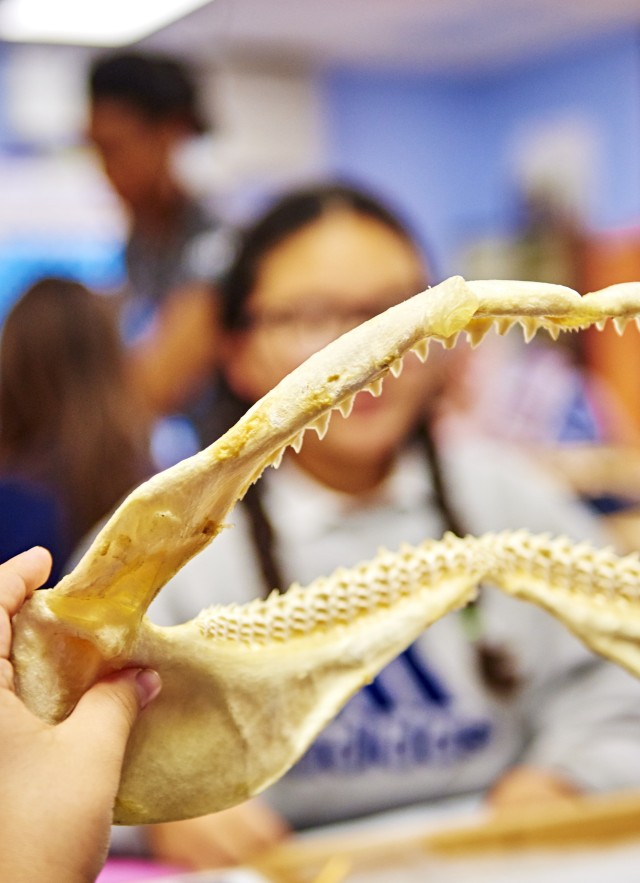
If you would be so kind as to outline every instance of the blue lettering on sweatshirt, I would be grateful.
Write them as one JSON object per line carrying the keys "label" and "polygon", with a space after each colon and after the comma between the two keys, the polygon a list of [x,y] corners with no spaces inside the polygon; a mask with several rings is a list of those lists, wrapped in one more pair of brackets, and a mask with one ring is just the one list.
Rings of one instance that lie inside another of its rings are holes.
{"label": "blue lettering on sweatshirt", "polygon": [[456,710],[454,697],[413,646],[399,656],[387,669],[348,703],[334,722],[325,729],[289,775],[309,776],[325,773],[359,774],[373,768],[401,771],[418,766],[446,766],[455,764],[484,749],[491,738],[492,726],[489,718],[473,717]]}

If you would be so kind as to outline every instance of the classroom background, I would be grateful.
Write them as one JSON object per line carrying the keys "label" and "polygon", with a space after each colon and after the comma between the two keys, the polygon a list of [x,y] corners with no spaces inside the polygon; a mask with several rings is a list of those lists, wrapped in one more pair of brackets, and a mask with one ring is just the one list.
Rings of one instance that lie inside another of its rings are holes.
{"label": "classroom background", "polygon": [[[194,66],[215,126],[213,133],[192,141],[178,160],[191,189],[233,222],[250,217],[272,193],[290,184],[336,174],[369,186],[400,205],[427,246],[439,279],[460,272],[470,277],[538,278],[574,282],[583,292],[640,276],[640,11],[633,2],[585,3],[568,10],[546,1],[429,3],[425,2],[292,0],[218,0],[190,4],[191,13],[130,43],[137,48],[172,52]],[[122,282],[124,218],[84,139],[86,68],[101,51],[99,16],[96,34],[11,31],[11,3],[3,2],[0,21],[0,319],[27,284],[45,273],[65,273],[106,292]],[[586,347],[589,362],[612,382],[640,432],[640,350],[634,329],[614,341],[614,332],[601,335]],[[45,29],[48,18],[40,13],[29,20]],[[574,261],[576,240],[580,246],[577,280]]]}

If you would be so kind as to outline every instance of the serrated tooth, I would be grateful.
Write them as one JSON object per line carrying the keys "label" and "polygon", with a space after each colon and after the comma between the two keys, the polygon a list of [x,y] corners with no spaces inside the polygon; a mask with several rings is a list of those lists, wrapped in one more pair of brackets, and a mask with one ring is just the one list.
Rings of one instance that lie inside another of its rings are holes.
{"label": "serrated tooth", "polygon": [[291,446],[296,453],[299,453],[303,443],[304,439],[304,429],[295,437],[291,443]]}
{"label": "serrated tooth", "polygon": [[343,417],[347,418],[350,414],[352,410],[355,398],[355,394],[345,399],[340,402],[337,407]]}
{"label": "serrated tooth", "polygon": [[393,377],[398,378],[402,372],[403,368],[403,359],[397,359],[389,365],[389,370]]}
{"label": "serrated tooth", "polygon": [[445,349],[453,349],[457,342],[459,335],[459,331],[453,335],[447,338],[444,338],[440,341]]}
{"label": "serrated tooth", "polygon": [[617,334],[621,336],[628,324],[629,319],[625,317],[617,317],[613,319],[613,323]]}
{"label": "serrated tooth", "polygon": [[636,316],[634,320],[637,328],[640,330],[640,316]]}
{"label": "serrated tooth", "polygon": [[522,325],[524,339],[527,344],[534,338],[536,333],[540,326],[538,319],[526,317],[519,320],[521,327]]}
{"label": "serrated tooth", "polygon": [[285,447],[282,447],[274,456],[270,462],[270,464],[274,469],[278,469],[282,462],[285,451]]}
{"label": "serrated tooth", "polygon": [[315,431],[320,439],[323,439],[326,434],[331,418],[331,412],[329,411],[322,415],[309,426]]}
{"label": "serrated tooth", "polygon": [[510,318],[500,318],[495,321],[496,329],[498,334],[502,336],[506,334],[513,326],[515,324],[515,320]]}
{"label": "serrated tooth", "polygon": [[421,362],[425,362],[428,356],[429,348],[429,339],[423,339],[416,344],[411,350],[411,351],[415,353],[418,358]]}
{"label": "serrated tooth", "polygon": [[490,326],[484,327],[478,325],[472,328],[466,330],[466,337],[472,348],[476,348],[490,330]]}
{"label": "serrated tooth", "polygon": [[372,396],[377,397],[382,393],[383,387],[383,377],[379,377],[366,387],[365,386],[365,390],[369,392]]}
{"label": "serrated tooth", "polygon": [[[606,328],[607,320],[603,319],[596,322],[595,326],[598,331],[602,331]],[[636,323],[638,323],[638,320],[636,320]],[[640,328],[640,325],[637,326]]]}
{"label": "serrated tooth", "polygon": [[555,341],[559,338],[561,331],[559,327],[554,324],[550,324],[545,326],[546,329],[550,337]]}

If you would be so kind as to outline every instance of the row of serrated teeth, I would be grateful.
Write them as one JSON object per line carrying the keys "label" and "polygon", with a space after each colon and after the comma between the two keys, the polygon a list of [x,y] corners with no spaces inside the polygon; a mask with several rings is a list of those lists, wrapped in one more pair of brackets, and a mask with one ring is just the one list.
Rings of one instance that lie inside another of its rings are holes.
{"label": "row of serrated teeth", "polygon": [[625,603],[630,600],[640,600],[640,561],[635,555],[621,559],[608,549],[597,550],[586,542],[575,544],[565,537],[552,538],[547,535],[531,536],[523,532],[508,532],[500,535],[486,535],[482,542],[490,545],[495,556],[494,577],[507,576],[526,579],[525,574],[547,585],[553,586],[554,590],[592,598],[596,601],[611,603]]}
{"label": "row of serrated teeth", "polygon": [[[563,330],[561,326],[554,323],[552,318],[522,316],[520,317],[491,317],[475,319],[471,326],[462,331],[470,345],[475,348],[484,338],[489,331],[493,329],[500,335],[504,335],[515,325],[522,326],[524,338],[527,343],[531,341],[539,329],[544,328],[555,341]],[[321,440],[325,436],[333,413],[329,411],[317,418],[296,436],[289,444],[297,454],[300,451],[303,443],[306,428],[312,428]],[[429,352],[430,338],[424,338],[416,343],[410,351],[415,353],[421,362],[425,362]],[[343,418],[348,418],[352,410],[356,394],[351,394],[338,403],[333,410],[339,410]],[[382,393],[384,375],[380,375],[367,386],[363,388],[375,397]],[[399,377],[403,369],[403,356],[389,363],[388,372],[395,378]],[[613,321],[616,331],[621,335],[631,319],[627,317],[615,317]],[[447,350],[455,347],[459,333],[446,338],[439,338],[438,342]],[[277,468],[282,462],[285,446],[272,457],[268,464]],[[596,323],[596,327],[600,330],[606,326],[606,320]],[[635,317],[636,325],[640,328],[640,317]]]}
{"label": "row of serrated teeth", "polygon": [[[615,329],[619,336],[623,334],[628,324],[632,321],[634,322],[637,329],[640,330],[640,317],[613,317],[612,321]],[[596,322],[595,326],[597,330],[602,331],[605,329],[608,319],[606,318]]]}
{"label": "row of serrated teeth", "polygon": [[[287,447],[291,447],[297,454],[301,450],[306,430],[313,429],[321,440],[326,436],[334,409],[338,410],[345,419],[351,415],[357,392],[347,396],[331,409],[315,419],[296,435],[294,439],[275,453],[267,463],[277,469],[281,464]],[[370,393],[374,397],[379,397],[383,390],[384,381],[387,371],[396,379],[400,376],[404,367],[404,360],[406,353],[391,362],[385,371],[364,387],[361,391]],[[430,338],[424,338],[410,348],[409,352],[413,352],[421,362],[425,362],[428,356],[430,344]],[[439,341],[445,348],[454,346],[458,335],[451,338],[443,339]]]}
{"label": "row of serrated teeth", "polygon": [[[331,409],[317,417],[295,436],[292,441],[286,444],[273,454],[266,464],[276,469],[281,465],[286,449],[290,446],[297,454],[301,450],[306,430],[313,429],[321,441],[326,435],[334,410],[338,410],[344,418],[348,418],[351,413],[357,393],[353,393],[346,397]],[[362,389],[375,397],[379,397],[383,390],[385,372],[377,377]],[[425,339],[418,344],[413,350],[422,362],[426,359],[429,347],[429,341]],[[388,371],[396,378],[401,374],[403,367],[403,357],[399,357],[388,366]]]}
{"label": "row of serrated teeth", "polygon": [[405,545],[395,554],[382,549],[374,559],[351,568],[339,568],[331,576],[319,578],[305,588],[295,583],[284,593],[274,590],[266,600],[256,599],[245,605],[214,606],[200,612],[195,621],[202,635],[210,639],[261,645],[269,641],[282,642],[320,630],[325,631],[335,626],[347,626],[363,617],[392,608],[404,599],[418,595],[427,599],[456,586],[456,580],[463,574],[475,573],[478,579],[485,568],[483,551],[472,537],[465,541],[448,534],[441,542],[428,541],[416,547]]}
{"label": "row of serrated teeth", "polygon": [[[472,348],[476,347],[492,329],[502,336],[509,332],[514,325],[522,326],[525,342],[529,343],[540,329],[544,328],[554,341],[558,338],[562,330],[569,330],[554,322],[552,317],[491,317],[475,319],[471,326],[462,331]],[[295,437],[290,445],[297,454],[301,449],[306,428],[312,428],[321,440],[325,436],[332,416],[331,410],[317,418]],[[424,338],[415,344],[410,351],[416,354],[421,362],[425,362],[429,354],[430,338]],[[339,410],[344,418],[348,418],[351,413],[356,394],[351,394],[337,404],[334,410]],[[363,389],[376,398],[382,393],[384,375],[381,375]],[[399,357],[389,364],[388,370],[394,378],[399,377],[403,369],[403,357]],[[621,336],[632,317],[613,317],[613,322],[616,332]],[[459,334],[455,334],[447,338],[441,338],[437,341],[447,350],[455,347]],[[269,465],[278,468],[282,461],[286,445],[269,460]],[[604,319],[594,323],[597,330],[603,330],[606,326],[608,319]],[[640,331],[640,315],[632,318]]]}
{"label": "row of serrated teeth", "polygon": [[[347,418],[351,413],[357,393],[350,395],[338,403],[335,407],[320,415],[296,435],[292,441],[284,445],[267,461],[267,465],[277,469],[281,465],[286,449],[290,446],[297,454],[301,450],[306,430],[310,429],[314,430],[320,440],[324,438],[328,430],[334,410],[339,410],[343,417]],[[384,377],[380,376],[363,389],[375,397],[380,396],[382,392]],[[400,358],[390,370],[397,377],[402,369]]]}
{"label": "row of serrated teeth", "polygon": [[[478,346],[490,330],[495,330],[501,337],[509,332],[514,325],[519,325],[523,330],[523,335],[526,343],[530,342],[539,330],[544,329],[555,342],[563,331],[577,330],[554,322],[553,317],[521,317],[519,318],[497,318],[484,320],[476,319],[471,326],[463,330],[469,344],[473,348]],[[640,317],[613,317],[612,321],[617,335],[622,335],[629,323],[633,321],[640,331]],[[597,331],[603,331],[610,319],[606,318],[593,323]],[[454,338],[450,338],[442,342],[446,348],[451,348],[454,344]]]}

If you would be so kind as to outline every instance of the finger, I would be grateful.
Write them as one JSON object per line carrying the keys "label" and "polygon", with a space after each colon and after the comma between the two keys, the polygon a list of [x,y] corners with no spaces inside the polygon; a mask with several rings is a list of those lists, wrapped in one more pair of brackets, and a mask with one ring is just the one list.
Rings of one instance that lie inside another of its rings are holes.
{"label": "finger", "polygon": [[111,764],[119,769],[130,732],[140,711],[160,693],[161,683],[159,675],[154,671],[146,669],[125,669],[109,676],[96,683],[81,699],[72,714],[60,726],[80,752],[85,752],[85,758],[94,764],[98,763]]}
{"label": "finger", "polygon": [[4,689],[13,691],[14,687],[14,674],[13,667],[7,658],[0,658],[0,689]]}
{"label": "finger", "polygon": [[11,619],[34,590],[46,580],[51,568],[51,557],[48,551],[40,547],[35,547],[0,564],[0,659],[8,659],[10,651],[12,638]]}
{"label": "finger", "polygon": [[52,561],[50,553],[42,547],[34,547],[0,564],[0,604],[6,609],[10,616],[16,613],[26,597],[45,582],[50,573]]}
{"label": "finger", "polygon": [[244,818],[246,826],[250,830],[255,841],[263,845],[270,845],[282,839],[290,833],[290,829],[284,818],[277,813],[267,804],[259,800],[253,800],[245,803],[246,811]]}
{"label": "finger", "polygon": [[270,808],[260,801],[249,801],[235,807],[215,814],[216,840],[215,846],[220,855],[220,864],[234,864],[241,863],[256,856],[270,846],[283,839],[286,834],[286,824]]}

